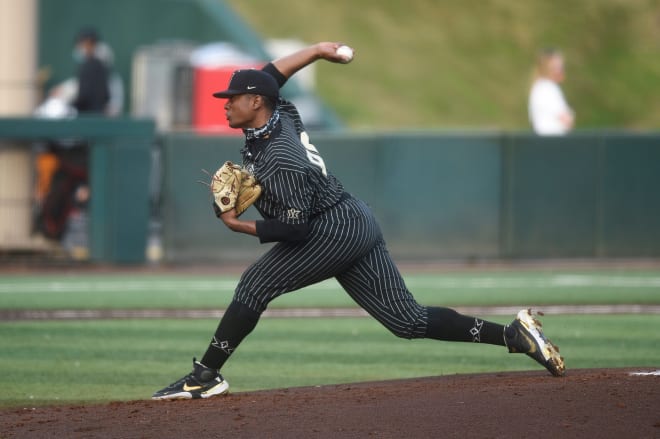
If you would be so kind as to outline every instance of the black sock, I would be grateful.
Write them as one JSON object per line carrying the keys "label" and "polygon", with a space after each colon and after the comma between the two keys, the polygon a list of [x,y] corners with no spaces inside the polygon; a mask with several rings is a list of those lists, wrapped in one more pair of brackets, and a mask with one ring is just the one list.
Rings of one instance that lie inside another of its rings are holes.
{"label": "black sock", "polygon": [[214,369],[220,369],[245,337],[254,329],[260,317],[260,313],[256,312],[245,305],[233,300],[223,315],[214,336],[208,348],[201,361],[201,363],[207,367]]}
{"label": "black sock", "polygon": [[476,342],[504,346],[504,326],[499,324],[460,314],[453,309],[441,307],[428,307],[428,322],[426,334],[426,338],[449,341]]}

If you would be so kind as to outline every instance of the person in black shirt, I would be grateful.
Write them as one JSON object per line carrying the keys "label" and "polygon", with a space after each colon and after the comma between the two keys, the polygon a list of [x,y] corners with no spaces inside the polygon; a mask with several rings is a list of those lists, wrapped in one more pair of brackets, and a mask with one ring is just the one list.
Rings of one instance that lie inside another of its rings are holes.
{"label": "person in black shirt", "polygon": [[283,294],[334,277],[353,300],[396,336],[409,339],[417,338],[482,343],[506,346],[510,352],[526,353],[556,376],[564,375],[564,363],[555,346],[544,336],[530,310],[521,310],[511,324],[506,326],[461,314],[449,308],[424,306],[418,303],[410,292],[387,250],[380,228],[370,209],[364,202],[349,194],[328,169],[318,150],[311,142],[295,106],[279,96],[279,90],[296,71],[319,59],[340,63],[346,61],[335,52],[340,43],[322,42],[267,64],[262,70],[247,69],[234,72],[227,89],[213,95],[227,100],[225,114],[230,127],[243,129],[247,141],[242,151],[243,167],[253,173],[262,187],[262,194],[254,204],[263,220],[241,220],[234,209],[217,215],[230,230],[258,237],[261,242],[277,243],[244,272],[236,288],[233,300],[225,312],[201,361],[193,360],[193,372],[153,394],[152,399],[177,399],[206,398],[228,392],[228,384],[219,371],[242,341],[255,327],[270,301]]}
{"label": "person in black shirt", "polygon": [[77,36],[74,51],[74,56],[79,63],[77,74],[78,92],[73,104],[74,108],[80,113],[104,113],[110,98],[109,85],[109,73],[107,67],[100,59],[95,56],[96,52],[96,47],[99,42],[99,34],[93,29],[81,29]]}

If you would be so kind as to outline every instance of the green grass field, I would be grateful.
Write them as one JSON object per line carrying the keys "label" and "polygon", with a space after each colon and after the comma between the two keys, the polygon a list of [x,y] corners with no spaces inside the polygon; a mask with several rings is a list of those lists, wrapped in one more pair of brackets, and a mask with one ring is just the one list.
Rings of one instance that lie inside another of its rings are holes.
{"label": "green grass field", "polygon": [[[431,305],[503,305],[584,304],[660,304],[660,271],[628,270],[603,271],[452,272],[440,274],[408,274],[404,276],[408,287],[420,302]],[[70,309],[137,308],[141,309],[166,308],[223,308],[230,302],[239,275],[159,274],[106,275],[102,274],[14,275],[0,277],[0,309]],[[277,299],[270,307],[344,307],[355,305],[333,279]]]}
{"label": "green grass field", "polygon": [[[25,321],[0,323],[0,368],[0,406],[30,406],[54,403],[142,399],[190,370],[192,357],[202,355],[218,322],[214,320],[170,320],[140,319],[91,321]],[[538,369],[537,364],[523,355],[509,355],[500,347],[421,340],[409,341],[395,338],[370,318],[264,318],[249,339],[240,348],[222,371],[235,392],[251,390],[466,373]],[[541,304],[660,304],[660,271],[608,271],[569,272],[462,272],[437,275],[405,275],[408,284],[421,302],[446,305]],[[87,274],[75,276],[63,275],[0,276],[0,309],[223,308],[228,304],[237,276],[137,274],[103,275]],[[570,368],[660,367],[660,315],[547,315],[543,321],[547,334],[560,346],[570,372]],[[281,307],[352,306],[336,285],[330,281],[293,294],[272,303]],[[494,322],[507,323],[511,317],[493,316]]]}

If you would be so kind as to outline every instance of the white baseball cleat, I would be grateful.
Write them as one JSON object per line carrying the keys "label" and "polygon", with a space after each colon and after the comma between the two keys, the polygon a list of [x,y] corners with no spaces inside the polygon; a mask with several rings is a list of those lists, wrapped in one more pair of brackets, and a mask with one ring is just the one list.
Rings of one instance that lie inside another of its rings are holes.
{"label": "white baseball cleat", "polygon": [[[518,312],[516,319],[509,325],[505,326],[504,337],[506,345],[510,353],[525,353],[546,368],[553,375],[559,377],[564,376],[565,372],[564,358],[560,356],[558,347],[545,337],[541,329],[542,325],[540,321],[536,319],[531,309],[525,309]],[[537,313],[537,315],[542,315],[542,313]]]}

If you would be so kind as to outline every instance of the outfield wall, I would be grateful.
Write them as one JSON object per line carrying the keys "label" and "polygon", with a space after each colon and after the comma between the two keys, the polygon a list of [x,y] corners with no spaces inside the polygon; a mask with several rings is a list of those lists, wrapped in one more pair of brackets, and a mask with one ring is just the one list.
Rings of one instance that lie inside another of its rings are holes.
{"label": "outfield wall", "polygon": [[[506,258],[653,258],[660,256],[660,135],[609,132],[579,133],[560,138],[544,138],[522,133],[325,133],[312,133],[312,140],[320,151],[329,169],[343,181],[348,191],[368,202],[378,217],[393,257],[399,260],[472,260]],[[254,259],[266,249],[253,238],[228,231],[212,212],[210,192],[199,181],[209,180],[202,170],[214,171],[225,160],[240,161],[241,136],[202,136],[186,133],[155,134],[153,121],[129,119],[42,120],[28,119],[0,119],[0,139],[20,142],[28,150],[38,140],[74,137],[87,140],[91,146],[90,171],[92,194],[89,231],[91,258],[99,262],[144,264],[153,232],[161,230],[165,261],[175,263],[216,262],[244,262]],[[26,194],[25,199],[0,199],[2,218],[20,206],[29,222],[30,199]],[[0,183],[3,193],[18,195],[21,183],[5,178]],[[8,251],[16,240],[0,238]],[[18,230],[9,223],[6,232],[12,234]],[[244,217],[257,218],[253,208]]]}
{"label": "outfield wall", "polygon": [[[312,138],[331,171],[343,181],[349,191],[369,203],[379,219],[392,255],[398,260],[441,259],[473,260],[497,258],[617,258],[660,257],[660,134],[603,133],[580,133],[561,138],[544,138],[522,133],[411,133],[359,134],[315,133]],[[241,137],[202,137],[185,134],[163,136],[163,228],[165,259],[174,262],[250,260],[266,249],[253,238],[229,232],[212,214],[210,193],[196,181],[206,178],[200,169],[212,170],[225,160],[239,160]],[[245,215],[255,217],[253,208]]]}

